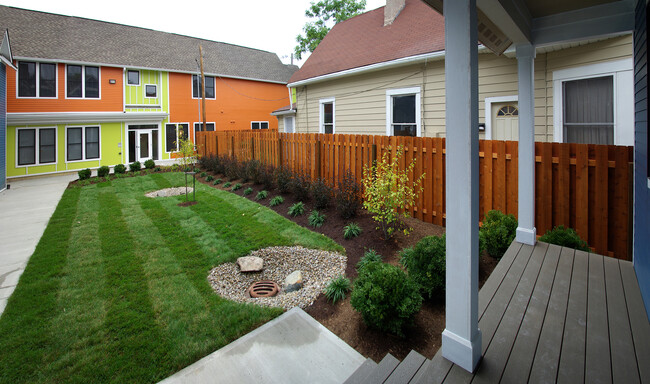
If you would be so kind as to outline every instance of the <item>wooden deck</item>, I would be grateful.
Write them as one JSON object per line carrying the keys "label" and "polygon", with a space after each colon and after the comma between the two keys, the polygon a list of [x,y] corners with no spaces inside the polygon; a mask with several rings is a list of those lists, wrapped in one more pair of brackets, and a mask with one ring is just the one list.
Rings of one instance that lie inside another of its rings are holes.
{"label": "wooden deck", "polygon": [[[632,263],[538,242],[534,247],[514,242],[479,293],[479,325],[483,339],[483,358],[473,375],[443,358],[440,352],[431,360],[409,355],[403,363],[420,362],[409,374],[400,373],[398,382],[431,383],[522,383],[526,382],[563,383],[635,383],[650,382],[650,327]],[[389,373],[386,377],[387,383],[398,377]],[[400,369],[391,361],[395,373]]]}

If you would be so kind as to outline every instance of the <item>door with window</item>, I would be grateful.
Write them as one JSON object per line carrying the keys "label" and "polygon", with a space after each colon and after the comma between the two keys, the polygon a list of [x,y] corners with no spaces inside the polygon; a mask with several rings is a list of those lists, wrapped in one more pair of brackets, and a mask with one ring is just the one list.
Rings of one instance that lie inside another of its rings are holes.
{"label": "door with window", "polygon": [[128,162],[131,163],[135,161],[143,162],[150,159],[157,160],[159,159],[159,130],[158,125],[153,124],[151,125],[129,125],[128,132]]}
{"label": "door with window", "polygon": [[496,103],[492,104],[492,140],[505,140],[518,141],[518,107],[516,102],[514,103]]}

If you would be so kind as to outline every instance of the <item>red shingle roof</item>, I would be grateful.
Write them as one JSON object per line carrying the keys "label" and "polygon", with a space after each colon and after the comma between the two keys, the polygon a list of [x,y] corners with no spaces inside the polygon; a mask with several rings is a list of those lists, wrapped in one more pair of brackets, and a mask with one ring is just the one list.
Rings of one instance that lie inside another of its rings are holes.
{"label": "red shingle roof", "polygon": [[441,51],[445,49],[444,20],[442,15],[420,0],[407,0],[404,8],[392,24],[384,27],[384,7],[360,15],[335,25],[299,70],[290,78],[289,83],[350,69],[416,55]]}

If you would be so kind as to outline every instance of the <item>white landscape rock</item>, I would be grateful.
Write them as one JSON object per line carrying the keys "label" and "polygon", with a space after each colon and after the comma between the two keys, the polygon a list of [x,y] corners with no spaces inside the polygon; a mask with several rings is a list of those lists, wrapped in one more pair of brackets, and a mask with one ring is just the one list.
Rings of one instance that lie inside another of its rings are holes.
{"label": "white landscape rock", "polygon": [[258,272],[263,270],[264,266],[264,261],[262,258],[253,256],[244,256],[246,257],[241,257],[237,259],[237,264],[239,267],[241,272]]}
{"label": "white landscape rock", "polygon": [[194,191],[192,187],[184,188],[186,187],[175,187],[171,188],[167,188],[147,193],[145,196],[150,198],[161,197],[166,197],[182,195],[186,194],[186,193],[190,194]]}
{"label": "white landscape rock", "polygon": [[283,289],[286,292],[291,292],[296,291],[301,289],[303,285],[303,281],[302,272],[299,270],[293,272],[285,278]]}

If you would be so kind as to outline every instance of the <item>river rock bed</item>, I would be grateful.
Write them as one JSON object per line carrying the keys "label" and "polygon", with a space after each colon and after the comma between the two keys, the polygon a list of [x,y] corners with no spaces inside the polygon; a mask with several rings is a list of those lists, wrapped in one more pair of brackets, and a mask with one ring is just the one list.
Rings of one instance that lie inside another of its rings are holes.
{"label": "river rock bed", "polygon": [[147,197],[153,198],[158,197],[168,197],[182,195],[186,194],[186,192],[190,195],[193,191],[192,187],[175,187],[171,188],[168,188],[155,191],[144,194]]}
{"label": "river rock bed", "polygon": [[[260,272],[253,272],[241,273],[235,263],[224,263],[211,270],[208,279],[215,292],[221,296],[238,302],[259,304],[258,305],[288,309],[296,306],[303,308],[311,305],[331,280],[345,273],[347,257],[334,252],[310,249],[298,246],[292,247],[271,247],[251,252],[248,256],[256,256],[264,259],[264,270]],[[272,280],[282,286],[285,278],[295,270],[301,270],[303,278],[303,288],[297,291],[286,293],[281,290],[279,294],[273,297],[253,298],[248,296],[247,290],[254,282],[262,280]]]}

